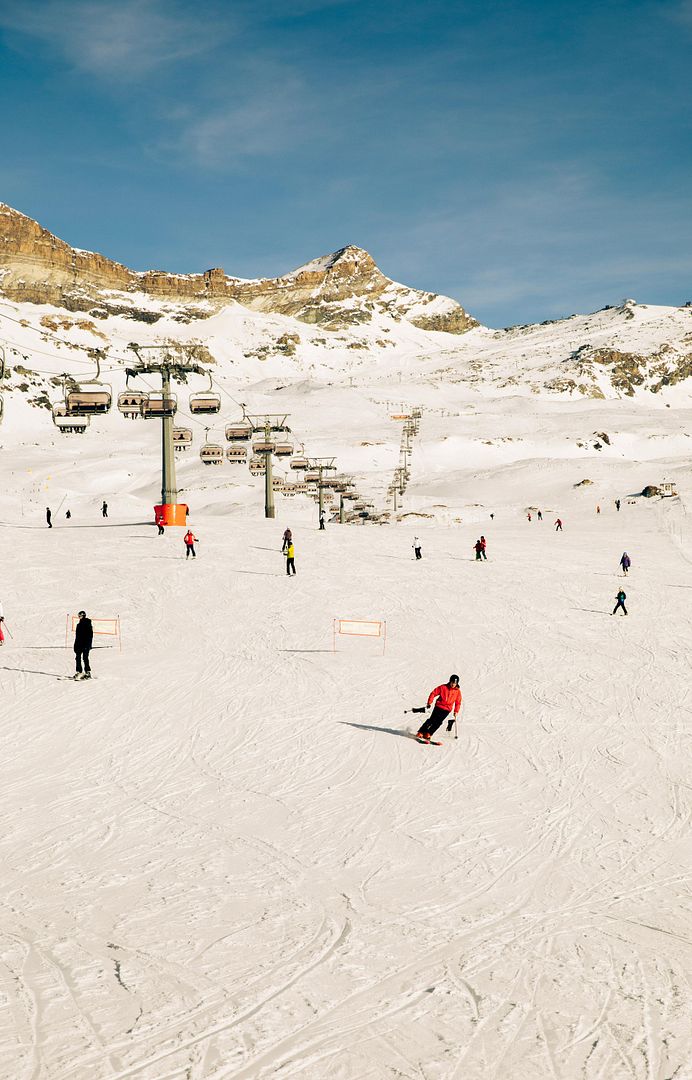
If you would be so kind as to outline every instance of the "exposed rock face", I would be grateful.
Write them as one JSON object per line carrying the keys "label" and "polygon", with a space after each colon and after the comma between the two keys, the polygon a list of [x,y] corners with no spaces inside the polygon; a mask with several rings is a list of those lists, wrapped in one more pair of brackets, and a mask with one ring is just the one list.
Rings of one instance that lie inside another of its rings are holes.
{"label": "exposed rock face", "polygon": [[327,330],[370,321],[375,313],[387,314],[396,319],[405,318],[422,329],[461,334],[479,324],[453,300],[399,286],[383,275],[367,252],[351,245],[279,278],[248,281],[227,276],[220,267],[199,274],[172,274],[161,271],[136,272],[99,254],[74,249],[30,218],[0,202],[0,292],[16,301],[50,304],[74,311],[88,311],[94,316],[121,313],[133,314],[131,307],[122,312],[114,298],[104,297],[104,291],[145,294],[195,306],[195,318],[214,312],[222,303],[235,301],[252,310],[289,315],[308,323],[320,323]]}

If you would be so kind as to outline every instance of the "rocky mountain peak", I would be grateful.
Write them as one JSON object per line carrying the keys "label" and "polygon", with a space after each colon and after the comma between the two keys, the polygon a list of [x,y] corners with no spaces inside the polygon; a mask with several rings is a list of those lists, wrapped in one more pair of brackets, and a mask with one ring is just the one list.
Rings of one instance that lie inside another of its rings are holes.
{"label": "rocky mountain peak", "polygon": [[[372,320],[376,315],[408,320],[423,329],[462,333],[478,324],[454,300],[397,285],[381,272],[367,251],[352,244],[312,261],[280,277],[249,281],[227,276],[221,267],[194,274],[174,274],[159,270],[135,272],[103,255],[71,247],[27,216],[5,204],[0,204],[0,293],[16,301],[53,305],[75,311],[120,311],[122,307],[113,297],[112,293],[134,293],[175,300],[180,305],[194,305],[196,318],[216,311],[225,303],[236,302],[253,310],[288,315],[308,323],[320,323],[327,331]],[[207,302],[201,310],[199,301]]]}

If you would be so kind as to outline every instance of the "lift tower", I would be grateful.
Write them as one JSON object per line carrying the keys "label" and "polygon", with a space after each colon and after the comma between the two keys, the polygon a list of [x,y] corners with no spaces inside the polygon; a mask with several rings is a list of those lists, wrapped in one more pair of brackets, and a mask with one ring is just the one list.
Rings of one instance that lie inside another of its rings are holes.
{"label": "lift tower", "polygon": [[273,437],[277,433],[289,433],[290,429],[287,425],[288,414],[250,414],[245,413],[244,418],[250,422],[254,434],[260,433],[257,441],[252,444],[253,454],[261,455],[264,459],[265,465],[265,518],[271,519],[275,518],[272,456],[277,450],[277,440]]}
{"label": "lift tower", "polygon": [[[150,404],[142,409],[149,418],[160,416],[162,427],[162,473],[161,504],[154,507],[156,518],[161,524],[186,526],[187,504],[179,504],[176,482],[173,430],[176,400],[171,391],[171,382],[186,382],[189,374],[207,375],[209,371],[194,361],[195,349],[194,345],[186,346],[187,359],[178,359],[166,345],[143,346],[132,343],[127,347],[134,352],[138,361],[136,366],[126,369],[127,379],[149,374],[159,375],[161,379],[161,399],[154,410]],[[143,357],[142,352],[156,350],[164,358],[149,360]]]}
{"label": "lift tower", "polygon": [[317,482],[319,514],[322,513],[324,506],[324,489],[329,486],[328,482],[323,479],[323,473],[329,471],[336,471],[335,457],[322,457],[320,458],[309,458],[309,472],[314,475],[316,474],[316,479],[309,482]]}

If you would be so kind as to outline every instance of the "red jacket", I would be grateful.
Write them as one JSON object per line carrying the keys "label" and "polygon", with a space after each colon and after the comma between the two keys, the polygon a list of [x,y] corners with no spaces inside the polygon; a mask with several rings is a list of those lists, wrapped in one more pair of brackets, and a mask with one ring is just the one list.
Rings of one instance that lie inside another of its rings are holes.
{"label": "red jacket", "polygon": [[437,706],[442,709],[448,712],[454,708],[454,716],[458,715],[462,699],[461,691],[458,687],[451,688],[446,683],[435,688],[430,694],[426,705],[430,706],[435,698],[438,697]]}
{"label": "red jacket", "polygon": [[189,529],[184,537],[184,541],[187,546],[191,546],[197,539]]}

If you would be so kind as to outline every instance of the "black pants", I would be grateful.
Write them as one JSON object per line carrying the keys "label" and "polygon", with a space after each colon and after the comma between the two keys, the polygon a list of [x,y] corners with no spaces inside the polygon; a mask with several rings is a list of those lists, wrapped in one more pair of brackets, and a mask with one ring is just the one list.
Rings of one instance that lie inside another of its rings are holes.
{"label": "black pants", "polygon": [[432,736],[449,716],[449,710],[442,709],[439,705],[436,705],[433,710],[430,716],[421,726],[418,733]]}
{"label": "black pants", "polygon": [[84,662],[84,669],[85,673],[90,673],[89,654],[90,650],[89,648],[83,649],[75,649],[76,669],[77,674],[82,672],[82,658]]}
{"label": "black pants", "polygon": [[421,549],[422,548],[417,547],[414,549],[415,553],[415,557],[417,560],[422,558]]}
{"label": "black pants", "polygon": [[163,535],[164,533],[164,528],[162,524],[157,522],[158,526],[158,535]]}
{"label": "black pants", "polygon": [[287,574],[290,575],[291,569],[295,576],[296,572],[294,562],[294,558],[287,558],[286,569]]}
{"label": "black pants", "polygon": [[193,557],[196,557],[195,549],[193,544],[186,544],[186,558],[188,558],[191,553]]}
{"label": "black pants", "polygon": [[320,518],[319,526],[320,530],[325,530],[325,524],[323,520],[321,519]]}
{"label": "black pants", "polygon": [[482,548],[481,553],[482,559],[487,561],[487,556],[484,548],[483,550]]}
{"label": "black pants", "polygon": [[627,611],[623,600],[618,600],[616,605],[612,613],[613,615],[617,612],[620,607],[626,616],[627,615]]}

